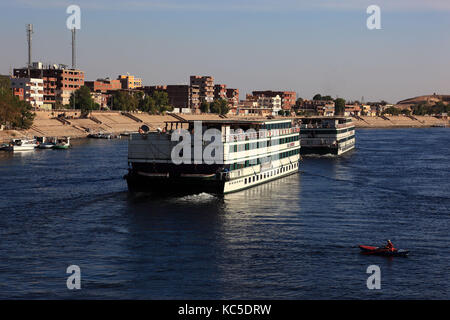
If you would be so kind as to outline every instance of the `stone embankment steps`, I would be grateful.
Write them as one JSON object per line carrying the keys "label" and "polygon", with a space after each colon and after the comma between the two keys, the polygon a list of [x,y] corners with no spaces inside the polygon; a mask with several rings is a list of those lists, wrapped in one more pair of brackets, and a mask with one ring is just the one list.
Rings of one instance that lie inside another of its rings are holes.
{"label": "stone embankment steps", "polygon": [[[13,130],[0,131],[0,139],[2,143],[10,141],[14,137],[22,137],[44,136],[48,137],[59,136],[69,136],[73,138],[82,138],[93,132],[106,132],[116,134],[127,132],[137,132],[139,128],[142,124],[146,124],[153,130],[160,128],[164,128],[166,122],[170,121],[211,120],[223,120],[224,118],[214,114],[203,114],[199,115],[189,114],[183,114],[181,115],[170,113],[163,115],[151,115],[147,113],[135,112],[128,112],[132,117],[126,116],[117,111],[95,111],[87,118],[80,118],[80,110],[60,110],[55,112],[47,111],[37,111],[33,126],[28,130],[17,131]],[[356,128],[386,128],[446,126],[449,126],[449,120],[430,116],[416,116],[411,117],[403,116],[390,116],[385,119],[378,117],[363,116],[353,117]],[[258,117],[247,117],[227,115],[227,119],[258,119]]]}
{"label": "stone embankment steps", "polygon": [[137,117],[131,114],[126,112],[122,112],[121,114],[139,123],[142,123],[143,121]]}

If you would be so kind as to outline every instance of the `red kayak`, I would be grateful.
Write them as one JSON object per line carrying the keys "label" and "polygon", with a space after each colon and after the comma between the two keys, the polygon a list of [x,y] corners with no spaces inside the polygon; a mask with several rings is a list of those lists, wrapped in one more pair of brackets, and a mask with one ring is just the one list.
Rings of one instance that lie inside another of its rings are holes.
{"label": "red kayak", "polygon": [[369,246],[360,245],[359,247],[361,250],[363,254],[370,255],[392,256],[406,256],[410,253],[406,250],[401,250],[395,249],[392,251],[383,247],[379,247]]}

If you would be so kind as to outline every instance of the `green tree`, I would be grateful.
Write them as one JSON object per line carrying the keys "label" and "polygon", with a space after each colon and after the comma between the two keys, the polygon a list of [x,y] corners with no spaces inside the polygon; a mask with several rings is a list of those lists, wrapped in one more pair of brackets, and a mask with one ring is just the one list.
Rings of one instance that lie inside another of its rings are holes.
{"label": "green tree", "polygon": [[28,129],[32,126],[35,115],[32,111],[32,107],[29,103],[25,101],[21,101],[16,97],[12,93],[10,89],[7,89],[8,86],[4,83],[0,85],[0,124],[6,125],[13,128],[22,129]]}
{"label": "green tree", "polygon": [[138,108],[140,110],[144,112],[147,112],[152,114],[156,114],[157,112],[156,104],[154,98],[153,100],[152,96],[147,95],[139,101]]}
{"label": "green tree", "polygon": [[200,106],[200,109],[202,113],[209,113],[210,111],[210,103],[203,101]]}
{"label": "green tree", "polygon": [[313,100],[322,100],[322,98],[321,94],[316,94],[313,98]]}
{"label": "green tree", "polygon": [[132,111],[137,110],[139,105],[139,101],[138,99],[133,93],[119,90],[120,91],[117,91],[113,94],[111,104],[112,104],[111,108],[114,110],[128,111]]}
{"label": "green tree", "polygon": [[82,114],[87,114],[92,110],[94,110],[95,106],[94,100],[92,99],[91,92],[89,88],[85,86],[82,86],[71,95],[70,100],[70,107],[76,109],[80,109]]}
{"label": "green tree", "polygon": [[228,113],[229,111],[228,103],[227,100],[223,99],[217,99],[219,100],[214,100],[210,105],[210,112],[213,113],[224,115]]}
{"label": "green tree", "polygon": [[341,98],[337,98],[335,101],[335,115],[342,116],[345,114],[345,106],[346,102],[345,100]]}
{"label": "green tree", "polygon": [[9,77],[9,76],[0,75],[0,89],[7,89],[7,90],[11,89],[11,81]]}
{"label": "green tree", "polygon": [[386,109],[382,112],[383,116],[384,114],[388,114],[396,116],[400,114],[401,112],[401,110],[397,108],[393,107],[390,107]]}
{"label": "green tree", "polygon": [[167,92],[161,91],[155,91],[152,96],[153,100],[154,99],[156,107],[158,110],[163,111],[163,109],[169,105],[169,100]]}

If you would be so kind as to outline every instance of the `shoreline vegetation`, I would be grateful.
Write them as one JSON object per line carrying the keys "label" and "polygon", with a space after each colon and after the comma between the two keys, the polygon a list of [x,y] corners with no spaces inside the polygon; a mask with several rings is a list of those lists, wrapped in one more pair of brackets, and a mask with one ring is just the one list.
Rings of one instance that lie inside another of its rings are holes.
{"label": "shoreline vegetation", "polygon": [[[169,113],[162,115],[154,115],[144,112],[100,111],[93,111],[87,116],[81,116],[82,112],[79,110],[63,110],[59,111],[36,111],[33,124],[29,129],[23,130],[0,130],[0,143],[6,143],[15,138],[21,138],[38,136],[55,137],[69,136],[74,139],[79,138],[86,138],[89,134],[102,133],[108,133],[116,135],[126,133],[137,132],[140,126],[145,125],[149,126],[151,130],[164,127],[166,121],[175,121],[181,118],[188,120],[223,120],[223,116],[216,114],[178,114],[172,115]],[[430,116],[417,116],[400,115],[396,116],[364,116],[352,117],[356,128],[421,128],[437,126],[449,126],[449,120]],[[247,118],[242,116],[226,116],[230,119],[242,119]],[[251,119],[257,119],[262,117],[251,117]],[[291,118],[293,117],[279,117],[278,118]]]}

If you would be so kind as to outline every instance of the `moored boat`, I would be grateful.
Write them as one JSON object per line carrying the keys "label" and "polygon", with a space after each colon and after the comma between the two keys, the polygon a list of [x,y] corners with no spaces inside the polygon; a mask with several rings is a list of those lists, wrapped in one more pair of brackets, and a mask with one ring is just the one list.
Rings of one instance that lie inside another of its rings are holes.
{"label": "moored boat", "polygon": [[321,155],[325,154],[340,155],[355,148],[355,127],[351,118],[345,117],[307,117],[302,119],[301,132],[301,151],[302,155],[316,154]]}
{"label": "moored boat", "polygon": [[38,145],[37,141],[34,139],[13,139],[8,146],[3,147],[3,150],[8,151],[15,151],[13,152],[22,151],[31,151],[35,149]]}
{"label": "moored boat", "polygon": [[55,144],[53,148],[56,149],[66,149],[70,148],[70,137],[63,137],[65,138],[61,138],[57,139]]}
{"label": "moored boat", "polygon": [[53,138],[42,137],[38,137],[37,140],[38,144],[39,142],[38,147],[40,149],[51,149],[54,147],[55,143],[55,139]]}

